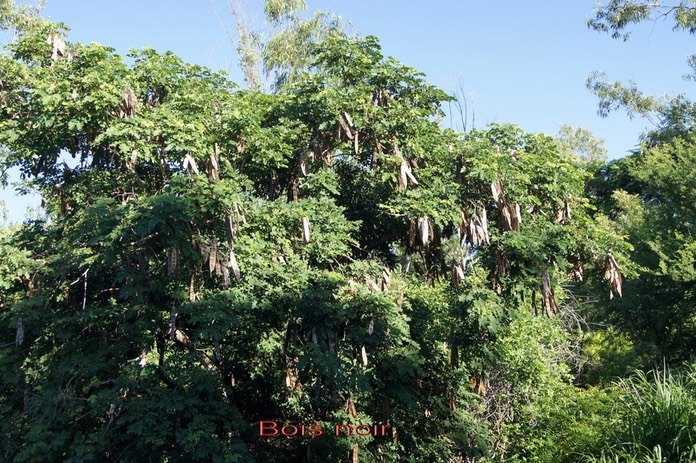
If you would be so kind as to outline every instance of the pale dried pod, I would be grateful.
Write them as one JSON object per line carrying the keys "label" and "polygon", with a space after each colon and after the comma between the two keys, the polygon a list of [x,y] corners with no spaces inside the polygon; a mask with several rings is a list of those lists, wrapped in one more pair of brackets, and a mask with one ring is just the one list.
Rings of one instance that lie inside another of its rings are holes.
{"label": "pale dried pod", "polygon": [[241,275],[237,260],[233,250],[230,249],[230,251],[228,263],[228,267],[232,269],[234,276],[237,281],[241,280]]}
{"label": "pale dried pod", "polygon": [[197,165],[195,160],[191,154],[187,153],[183,161],[183,168],[187,170],[189,174],[197,174],[199,173]]}
{"label": "pale dried pod", "polygon": [[391,273],[390,269],[386,266],[384,266],[382,270],[382,290],[384,291],[388,291],[390,286],[391,280]]}
{"label": "pale dried pod", "polygon": [[209,273],[212,274],[216,267],[218,254],[218,246],[216,238],[213,238],[210,246],[209,263]]}
{"label": "pale dried pod", "polygon": [[303,216],[302,221],[303,233],[303,237],[305,242],[308,243],[310,242],[310,222],[308,218]]}
{"label": "pale dried pod", "polygon": [[177,246],[172,246],[168,251],[167,265],[168,269],[168,276],[174,276],[179,274],[180,259],[179,250]]}

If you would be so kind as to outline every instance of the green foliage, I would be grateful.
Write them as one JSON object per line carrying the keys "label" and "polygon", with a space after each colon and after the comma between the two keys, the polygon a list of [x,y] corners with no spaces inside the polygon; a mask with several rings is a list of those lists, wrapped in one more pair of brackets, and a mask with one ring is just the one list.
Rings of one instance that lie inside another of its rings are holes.
{"label": "green foliage", "polygon": [[[598,453],[610,426],[612,392],[573,386],[582,354],[574,344],[581,328],[579,296],[621,295],[621,276],[640,276],[657,300],[681,290],[672,301],[658,300],[664,326],[653,322],[630,296],[606,317],[624,330],[617,342],[626,358],[652,331],[670,338],[653,343],[676,360],[688,359],[693,275],[693,177],[676,175],[693,161],[692,145],[684,130],[652,136],[641,155],[600,168],[601,144],[585,131],[565,129],[558,140],[502,123],[461,135],[436,123],[449,96],[426,81],[423,74],[383,55],[376,37],[348,38],[325,15],[301,21],[302,1],[266,2],[266,14],[283,32],[267,42],[265,62],[284,79],[275,95],[240,89],[225,76],[149,48],[121,58],[105,45],[66,43],[65,28],[2,2],[3,24],[19,33],[1,58],[0,167],[21,169],[24,189],[38,191],[45,202],[45,217],[0,231],[0,364],[7,373],[0,380],[0,451],[7,462],[98,461],[331,462],[353,457],[365,462],[576,461],[580,452]],[[271,420],[284,424],[322,424],[327,434],[319,437],[260,437],[259,422]],[[394,427],[386,436],[333,436],[334,425],[378,422]],[[608,332],[590,334],[589,355],[609,360],[599,344]],[[635,307],[629,319],[620,307]],[[653,439],[630,431],[637,441]]]}
{"label": "green foliage", "polygon": [[[601,174],[605,177],[601,181],[606,211],[613,216],[634,245],[630,260],[636,262],[639,278],[626,283],[627,297],[609,307],[610,320],[628,332],[639,350],[637,354],[653,359],[654,365],[658,365],[662,357],[679,361],[689,360],[693,354],[691,346],[695,325],[693,316],[694,294],[694,262],[693,223],[695,218],[693,188],[694,145],[689,138],[677,137],[665,142],[659,140],[652,146],[648,144],[639,152],[626,159],[612,163]],[[612,190],[611,198],[605,197]]]}
{"label": "green foliage", "polygon": [[604,139],[597,140],[589,130],[582,128],[574,128],[566,124],[560,127],[555,139],[561,151],[566,153],[573,154],[586,162],[598,164],[606,162],[607,151],[604,145]]}
{"label": "green foliage", "polygon": [[693,367],[688,367],[681,372],[653,371],[650,375],[640,372],[628,379],[619,381],[618,385],[622,394],[618,412],[623,416],[616,429],[607,437],[607,447],[599,457],[593,457],[586,460],[594,462],[614,461],[619,462],[691,462],[696,452],[696,385]]}
{"label": "green foliage", "polygon": [[675,24],[674,28],[688,31],[692,34],[696,33],[696,11],[692,1],[684,0],[671,4],[656,0],[611,0],[605,5],[598,3],[595,10],[595,16],[587,21],[588,27],[601,32],[611,32],[611,36],[616,39],[620,38],[626,41],[630,36],[630,32],[623,32],[628,26],[646,21],[654,21],[671,16]]}

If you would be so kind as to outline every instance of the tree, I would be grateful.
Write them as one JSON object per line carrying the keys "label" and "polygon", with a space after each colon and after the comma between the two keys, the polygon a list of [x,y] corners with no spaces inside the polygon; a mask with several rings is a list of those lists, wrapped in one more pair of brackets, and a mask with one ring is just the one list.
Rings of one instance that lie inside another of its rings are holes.
{"label": "tree", "polygon": [[[64,26],[36,20],[30,28],[17,28],[18,36],[1,59],[0,164],[21,169],[26,188],[37,189],[45,199],[46,217],[2,232],[0,250],[3,254],[0,362],[8,373],[0,379],[0,450],[7,461],[265,461],[408,461],[433,462],[485,458],[498,429],[512,429],[518,445],[501,447],[500,453],[528,457],[534,449],[520,441],[519,428],[536,418],[526,407],[552,401],[554,388],[570,384],[564,358],[537,357],[529,369],[518,360],[530,350],[531,326],[540,326],[537,346],[565,344],[555,320],[573,309],[570,296],[585,280],[602,281],[604,294],[619,297],[628,248],[620,235],[595,222],[583,191],[586,172],[548,136],[526,133],[514,125],[494,125],[462,135],[435,123],[449,97],[413,69],[383,55],[377,39],[330,36],[308,49],[309,70],[302,64],[276,95],[240,89],[224,76],[151,49],[132,52],[124,59],[103,45],[69,43]],[[515,381],[528,392],[516,395],[502,427],[492,429],[482,411],[487,388]],[[261,421],[296,426],[315,424],[327,431],[321,438],[271,438],[260,435]],[[369,437],[335,436],[335,425],[389,423],[391,432]],[[77,159],[72,169],[61,160],[67,155]]]}
{"label": "tree", "polygon": [[604,145],[604,139],[596,139],[590,131],[581,127],[575,128],[566,124],[561,125],[555,138],[560,150],[567,153],[573,154],[579,158],[591,163],[602,163],[606,162],[607,151]]}
{"label": "tree", "polygon": [[[637,113],[654,121],[655,129],[643,135],[642,146],[627,158],[610,163],[598,171],[592,184],[596,204],[621,224],[634,248],[630,258],[637,263],[638,278],[627,284],[627,293],[632,296],[616,302],[612,311],[615,322],[626,329],[657,367],[664,358],[680,362],[692,358],[694,295],[692,226],[694,218],[693,198],[690,192],[693,188],[694,104],[683,96],[659,99],[642,94],[634,83],[629,86],[596,81],[590,85],[600,98],[600,114],[606,115],[610,110],[624,108],[630,116]],[[588,24],[598,31],[614,31],[613,36],[628,39],[628,34],[620,34],[627,26],[648,20],[671,16],[675,23],[675,29],[694,31],[695,8],[689,1],[669,6],[659,2],[611,1],[607,6],[599,8],[595,17]]]}
{"label": "tree", "polygon": [[[277,92],[284,85],[293,81],[302,73],[311,67],[312,59],[310,52],[313,45],[327,38],[345,38],[345,26],[337,15],[327,12],[317,12],[312,18],[304,18],[300,15],[308,9],[304,0],[264,0],[265,21],[271,30],[270,34],[265,34],[249,29],[244,10],[238,0],[228,0],[228,7],[235,20],[237,32],[237,49],[249,90],[261,90],[261,79],[259,75],[262,67],[266,75],[272,77],[272,85]],[[227,27],[228,36],[235,42]]]}

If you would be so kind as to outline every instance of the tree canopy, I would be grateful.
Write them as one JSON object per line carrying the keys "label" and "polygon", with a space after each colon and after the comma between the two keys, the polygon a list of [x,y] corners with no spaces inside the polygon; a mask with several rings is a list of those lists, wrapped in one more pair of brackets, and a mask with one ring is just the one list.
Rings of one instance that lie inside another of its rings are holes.
{"label": "tree canopy", "polygon": [[[595,422],[610,416],[607,392],[580,389],[588,317],[610,322],[636,343],[650,339],[670,360],[687,361],[693,354],[693,178],[676,172],[695,163],[692,140],[679,137],[657,143],[622,163],[603,163],[601,144],[586,132],[567,129],[559,140],[502,123],[462,134],[437,124],[449,95],[427,82],[423,74],[383,54],[377,39],[328,34],[310,45],[299,61],[272,64],[293,73],[274,94],[242,89],[222,74],[151,49],[133,50],[124,58],[105,45],[70,43],[67,28],[2,2],[2,25],[18,32],[0,59],[0,164],[20,169],[26,188],[41,192],[46,216],[0,231],[0,361],[6,373],[0,379],[0,451],[7,462],[96,461],[353,462],[574,461],[580,453],[601,448],[604,425]],[[327,429],[323,436],[265,437],[260,432],[263,421]],[[332,433],[339,424],[389,425],[389,432],[365,436]],[[305,2],[266,2],[267,15],[280,23]],[[659,324],[643,316],[646,292],[659,299]],[[573,421],[585,427],[585,434],[572,428]]]}

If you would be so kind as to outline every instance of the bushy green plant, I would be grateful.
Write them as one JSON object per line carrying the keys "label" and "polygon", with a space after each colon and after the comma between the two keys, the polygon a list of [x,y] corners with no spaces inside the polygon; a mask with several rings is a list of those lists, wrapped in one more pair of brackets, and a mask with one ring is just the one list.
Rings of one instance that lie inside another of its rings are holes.
{"label": "bushy green plant", "polygon": [[622,416],[617,430],[608,436],[607,445],[599,456],[589,457],[587,461],[595,463],[611,461],[631,463],[638,462],[652,462],[681,463],[692,462],[696,456],[696,371],[693,366],[679,372],[655,371],[649,373],[639,372],[627,379],[621,380],[617,384],[623,393],[617,406]]}

